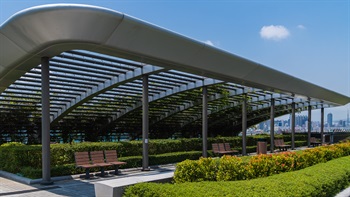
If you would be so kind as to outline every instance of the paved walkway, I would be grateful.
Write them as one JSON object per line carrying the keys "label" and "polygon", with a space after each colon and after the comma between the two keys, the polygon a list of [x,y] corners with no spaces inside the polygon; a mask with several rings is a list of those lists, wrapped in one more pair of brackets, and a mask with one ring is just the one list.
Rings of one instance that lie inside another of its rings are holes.
{"label": "paved walkway", "polygon": [[49,186],[33,185],[28,185],[9,180],[10,179],[2,178],[0,176],[0,196],[33,197],[50,197],[65,196],[69,196],[94,197],[95,195],[94,188],[93,184],[85,181],[79,180],[75,180],[63,181],[55,182],[55,184]]}
{"label": "paved walkway", "polygon": [[160,173],[166,171],[175,171],[175,164],[170,164],[168,165],[164,165],[153,167],[152,166],[151,171],[143,171],[139,168],[121,170],[121,172],[118,176],[112,175],[108,175],[104,178],[95,176],[88,180],[83,179],[79,178],[68,180],[55,181],[53,185],[45,186],[38,184],[29,185],[22,183],[17,182],[6,178],[0,177],[0,196],[13,197],[56,197],[60,196],[71,197],[95,197],[94,183],[100,181],[143,175],[148,174],[155,174]]}

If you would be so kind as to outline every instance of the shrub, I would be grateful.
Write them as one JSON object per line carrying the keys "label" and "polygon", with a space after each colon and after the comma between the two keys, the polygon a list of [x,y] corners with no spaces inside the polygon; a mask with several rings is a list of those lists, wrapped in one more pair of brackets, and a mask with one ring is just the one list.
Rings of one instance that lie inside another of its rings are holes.
{"label": "shrub", "polygon": [[[272,154],[268,155],[264,154],[250,157],[249,161],[245,163],[236,157],[228,156],[224,156],[219,160],[216,163],[218,170],[209,162],[192,161],[188,161],[178,164],[175,172],[174,179],[175,183],[180,183],[188,181],[193,182],[209,180],[204,175],[210,174],[218,180],[238,180],[251,179],[268,176],[285,172],[293,171],[301,169],[336,158],[349,155],[350,143],[344,143],[346,144],[341,144],[315,148],[306,150],[300,153],[290,152],[284,152],[276,154]],[[212,170],[207,172],[202,170]],[[215,180],[214,178],[210,180]],[[209,166],[202,166],[207,165]]]}
{"label": "shrub", "polygon": [[249,172],[250,176],[250,178],[254,178],[270,176],[272,173],[273,175],[273,170],[274,162],[272,158],[273,155],[268,155],[263,154],[256,156],[251,158],[251,159],[246,168]]}
{"label": "shrub", "polygon": [[294,152],[284,152],[282,153],[277,155],[272,158],[274,158],[275,166],[274,164],[275,170],[275,174],[278,174],[283,172],[287,172],[295,170],[295,166],[297,159],[298,155]]}
{"label": "shrub", "polygon": [[174,179],[176,176],[176,182],[186,182],[191,181],[189,182],[198,181],[212,181],[216,180],[216,173],[218,165],[218,159],[208,158],[201,158],[197,161],[189,160],[188,159],[180,163],[176,166],[176,169]]}
{"label": "shrub", "polygon": [[0,170],[5,170],[10,172],[17,173],[24,167],[28,167],[37,168],[41,167],[41,156],[42,158],[41,150],[41,146],[7,146],[3,147],[0,147]]}
{"label": "shrub", "polygon": [[38,178],[42,176],[42,169],[36,169],[29,167],[24,167],[20,169],[20,175],[22,175],[28,178],[32,178],[33,179]]}
{"label": "shrub", "polygon": [[328,197],[334,196],[339,192],[350,184],[350,156],[346,157],[340,158],[328,162],[315,165],[299,171],[284,173],[268,177],[241,181],[224,181],[216,182],[210,181],[186,183],[167,184],[147,183],[138,184],[128,187],[125,191],[124,196],[128,197],[133,196],[150,196],[154,197],[173,196],[191,196],[195,197],[206,196],[227,196],[244,197],[248,196],[285,197],[293,196]]}
{"label": "shrub", "polygon": [[248,171],[247,171],[243,162],[242,159],[237,157],[224,156],[220,158],[220,164],[218,167],[218,171],[216,177],[218,182],[219,181],[227,181],[242,180],[247,179],[248,175]]}
{"label": "shrub", "polygon": [[7,143],[1,144],[2,147],[15,146],[24,146],[26,145],[20,142],[9,142]]}
{"label": "shrub", "polygon": [[249,178],[253,178],[266,177],[272,175],[295,170],[295,163],[296,157],[297,159],[296,153],[288,152],[284,152],[286,153],[282,153],[271,155],[266,155],[262,154],[251,158],[251,159],[245,168],[248,172],[249,176]]}

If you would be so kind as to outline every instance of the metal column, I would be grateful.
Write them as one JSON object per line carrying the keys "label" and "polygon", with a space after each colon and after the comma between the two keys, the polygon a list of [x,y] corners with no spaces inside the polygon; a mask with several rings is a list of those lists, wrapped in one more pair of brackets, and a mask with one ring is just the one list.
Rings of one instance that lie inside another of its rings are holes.
{"label": "metal column", "polygon": [[323,137],[324,131],[324,109],[322,105],[321,112],[321,133],[320,131],[321,135],[321,145],[323,145],[324,139],[324,135]]}
{"label": "metal column", "polygon": [[273,153],[274,151],[274,124],[275,108],[274,110],[275,106],[275,101],[272,97],[271,101],[270,118],[270,141],[271,139],[270,144],[270,152]]}
{"label": "metal column", "polygon": [[295,148],[295,104],[293,101],[292,106],[292,110],[291,125],[291,149],[294,150]]}
{"label": "metal column", "polygon": [[310,143],[311,133],[311,112],[312,108],[310,104],[308,107],[308,147],[311,147],[311,141]]}
{"label": "metal column", "polygon": [[142,99],[142,135],[143,149],[142,166],[142,170],[144,171],[148,171],[149,169],[149,157],[148,152],[149,144],[148,146],[149,138],[148,140],[149,126],[149,116],[148,97],[148,76],[146,75],[144,75],[142,79],[143,81],[143,87],[142,94],[143,92]]}
{"label": "metal column", "polygon": [[202,91],[203,96],[202,103],[202,137],[203,143],[202,156],[206,158],[207,156],[207,151],[208,147],[207,143],[208,129],[208,114],[207,109],[208,111],[208,105],[207,88],[205,85],[203,88],[203,93]]}
{"label": "metal column", "polygon": [[42,154],[42,180],[41,184],[45,185],[52,184],[50,170],[50,105],[49,74],[49,57],[42,57],[41,60],[41,67],[42,99]]}
{"label": "metal column", "polygon": [[246,139],[247,123],[247,103],[246,96],[243,97],[242,110],[242,155],[247,155],[246,150]]}

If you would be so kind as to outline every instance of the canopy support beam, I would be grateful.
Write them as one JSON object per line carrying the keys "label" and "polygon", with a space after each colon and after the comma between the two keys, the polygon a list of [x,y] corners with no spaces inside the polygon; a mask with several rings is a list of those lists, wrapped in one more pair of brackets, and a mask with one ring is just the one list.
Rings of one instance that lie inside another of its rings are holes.
{"label": "canopy support beam", "polygon": [[312,126],[311,119],[311,113],[312,107],[310,104],[308,107],[308,147],[311,147],[311,140],[310,142],[311,136],[311,124]]}
{"label": "canopy support beam", "polygon": [[242,105],[242,155],[247,155],[246,148],[246,139],[247,123],[247,104],[246,95],[244,95]]}
{"label": "canopy support beam", "polygon": [[321,145],[323,145],[324,139],[324,108],[322,105],[321,112],[321,132],[320,130],[321,136]]}
{"label": "canopy support beam", "polygon": [[292,109],[291,124],[291,149],[294,150],[295,148],[295,102],[293,102],[292,105]]}
{"label": "canopy support beam", "polygon": [[274,126],[275,110],[275,99],[272,98],[271,101],[270,118],[270,141],[271,139],[270,144],[270,152],[273,153],[274,151]]}
{"label": "canopy support beam", "polygon": [[42,96],[42,140],[41,138],[42,144],[42,179],[41,184],[44,185],[48,185],[54,183],[51,181],[50,166],[50,92],[49,69],[49,57],[42,57],[41,60],[41,80],[42,86],[41,84]]}
{"label": "canopy support beam", "polygon": [[149,154],[148,156],[149,142],[148,136],[149,130],[149,110],[148,95],[149,97],[148,90],[148,75],[144,75],[142,78],[143,86],[142,93],[142,137],[143,147],[142,166],[142,171],[148,171],[149,169]]}
{"label": "canopy support beam", "polygon": [[202,102],[203,102],[202,111],[202,135],[203,145],[202,156],[206,158],[207,156],[207,152],[208,146],[207,142],[208,130],[208,105],[207,86],[204,86],[202,90],[203,97]]}

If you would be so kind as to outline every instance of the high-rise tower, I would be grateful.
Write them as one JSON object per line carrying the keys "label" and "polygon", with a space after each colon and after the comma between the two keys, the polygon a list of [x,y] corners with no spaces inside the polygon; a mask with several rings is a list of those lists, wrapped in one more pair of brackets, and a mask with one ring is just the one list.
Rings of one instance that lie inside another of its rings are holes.
{"label": "high-rise tower", "polygon": [[328,113],[327,116],[327,121],[328,127],[332,127],[333,125],[333,117],[332,113]]}

